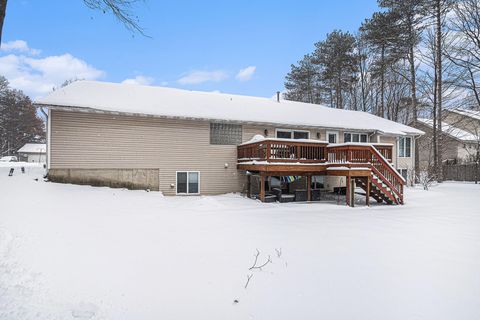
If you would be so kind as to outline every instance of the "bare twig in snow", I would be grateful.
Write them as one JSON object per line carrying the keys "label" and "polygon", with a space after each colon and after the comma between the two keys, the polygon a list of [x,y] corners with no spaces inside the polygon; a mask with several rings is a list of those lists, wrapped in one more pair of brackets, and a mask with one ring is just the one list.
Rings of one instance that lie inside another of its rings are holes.
{"label": "bare twig in snow", "polygon": [[266,261],[266,262],[261,265],[257,266],[258,260],[259,254],[260,256],[260,252],[257,248],[256,250],[255,259],[253,264],[249,269],[249,270],[256,269],[260,269],[267,265],[267,264],[272,262],[270,255],[269,255],[267,260]]}
{"label": "bare twig in snow", "polygon": [[252,267],[249,268],[249,270],[253,269],[256,265],[258,260],[259,254],[260,256],[260,252],[257,248],[256,250],[255,259],[253,264]]}
{"label": "bare twig in snow", "polygon": [[245,290],[247,288],[250,281],[253,276],[253,274],[249,274],[251,275],[247,275],[247,279],[246,283],[244,287],[245,287]]}
{"label": "bare twig in snow", "polygon": [[282,254],[282,248],[277,249],[275,248],[276,253],[278,258],[280,258]]}

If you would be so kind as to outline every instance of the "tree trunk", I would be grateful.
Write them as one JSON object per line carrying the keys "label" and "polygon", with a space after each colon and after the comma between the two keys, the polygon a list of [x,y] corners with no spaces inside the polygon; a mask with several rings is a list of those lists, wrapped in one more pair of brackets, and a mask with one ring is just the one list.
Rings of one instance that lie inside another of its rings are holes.
{"label": "tree trunk", "polygon": [[379,116],[383,118],[384,116],[384,109],[385,111],[384,104],[384,97],[385,83],[384,85],[385,61],[384,63],[385,50],[384,46],[382,46],[381,53],[381,84],[380,96],[381,94],[380,101],[380,112]]}
{"label": "tree trunk", "polygon": [[443,143],[442,120],[442,58],[442,39],[441,16],[441,0],[436,0],[436,53],[437,73],[437,101],[438,107],[437,111],[438,141],[438,147],[437,153],[438,157],[437,162],[437,178],[439,182],[443,181],[442,163],[443,161]]}
{"label": "tree trunk", "polygon": [[4,21],[6,14],[7,0],[0,0],[0,44],[1,44],[3,28]]}
{"label": "tree trunk", "polygon": [[[411,79],[411,97],[412,101],[413,121],[413,126],[417,128],[417,119],[418,115],[417,108],[416,85],[415,59],[413,43],[411,43],[409,50],[409,59]],[[417,175],[420,170],[419,155],[419,150],[418,145],[419,144],[415,143],[414,150],[415,156],[414,163],[415,179],[415,183],[418,183]]]}
{"label": "tree trunk", "polygon": [[336,93],[337,101],[337,105],[336,107],[340,109],[343,109],[343,98],[342,93],[341,76],[341,71],[339,71],[337,77],[337,86]]}
{"label": "tree trunk", "polygon": [[437,145],[438,147],[437,130],[437,77],[437,64],[435,61],[434,66],[434,73],[433,94],[433,111],[432,109],[433,117],[433,124],[432,128],[433,134],[433,169],[436,174],[438,167],[437,163],[438,159],[438,150]]}
{"label": "tree trunk", "polygon": [[361,57],[359,60],[360,61],[359,65],[361,84],[362,107],[362,111],[366,112],[366,106],[365,87],[365,79],[364,75],[363,62]]}

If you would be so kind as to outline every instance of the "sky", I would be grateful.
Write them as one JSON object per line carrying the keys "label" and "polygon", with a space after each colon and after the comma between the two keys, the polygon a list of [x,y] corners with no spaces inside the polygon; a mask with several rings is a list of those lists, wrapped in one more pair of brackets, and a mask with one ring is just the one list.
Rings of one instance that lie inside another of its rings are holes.
{"label": "sky", "polygon": [[191,90],[211,91],[267,97],[273,97],[276,91],[284,91],[284,79],[292,64],[314,50],[314,43],[324,39],[326,34],[336,29],[355,32],[365,18],[370,17],[377,8],[376,0],[282,0],[271,1],[219,0],[170,0],[145,0],[132,8],[147,36],[129,31],[111,15],[87,8],[81,0],[9,0],[0,50],[0,74],[8,79],[12,87],[22,90],[34,99],[44,96],[67,79],[84,79],[115,82],[124,82],[173,87]]}

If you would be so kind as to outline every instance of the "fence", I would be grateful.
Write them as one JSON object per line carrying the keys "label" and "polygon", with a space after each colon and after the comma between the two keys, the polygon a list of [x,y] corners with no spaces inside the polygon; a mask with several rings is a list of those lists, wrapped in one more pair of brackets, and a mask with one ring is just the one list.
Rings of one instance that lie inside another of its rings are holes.
{"label": "fence", "polygon": [[480,169],[477,165],[472,163],[473,164],[449,164],[443,165],[443,174],[444,180],[463,181],[478,181],[480,177]]}

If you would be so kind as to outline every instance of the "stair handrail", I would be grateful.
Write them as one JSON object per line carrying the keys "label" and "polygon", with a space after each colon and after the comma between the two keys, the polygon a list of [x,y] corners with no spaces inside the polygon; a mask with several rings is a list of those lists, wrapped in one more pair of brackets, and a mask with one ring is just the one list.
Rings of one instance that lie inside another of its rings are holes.
{"label": "stair handrail", "polygon": [[[392,175],[394,179],[399,181],[391,181],[372,164],[372,167],[377,175],[380,175],[380,177],[390,188],[401,200],[403,203],[403,194],[402,190],[404,184],[405,186],[406,180],[398,172],[393,166],[393,165],[389,163],[377,149],[372,144],[371,149],[372,153],[387,170]],[[400,187],[401,191],[396,187],[397,183]]]}

